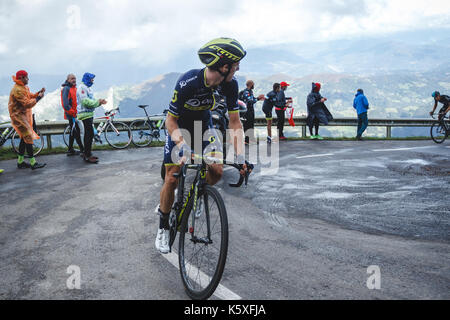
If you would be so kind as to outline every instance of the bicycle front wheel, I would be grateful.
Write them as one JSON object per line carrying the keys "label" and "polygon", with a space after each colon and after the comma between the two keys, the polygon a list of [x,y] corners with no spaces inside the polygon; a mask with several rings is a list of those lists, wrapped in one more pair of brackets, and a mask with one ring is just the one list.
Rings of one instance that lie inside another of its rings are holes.
{"label": "bicycle front wheel", "polygon": [[71,128],[69,124],[65,129],[63,135],[63,140],[66,146],[68,147],[69,145],[70,134]]}
{"label": "bicycle front wheel", "polygon": [[104,132],[106,141],[114,148],[119,149],[123,149],[128,147],[131,142],[132,136],[129,126],[122,122],[118,122],[114,121],[114,122],[108,124]]}
{"label": "bicycle front wheel", "polygon": [[150,145],[153,139],[152,132],[151,128],[146,120],[135,120],[130,124],[130,128],[132,132],[132,141],[135,146],[140,147],[144,147]]}
{"label": "bicycle front wheel", "polygon": [[226,261],[228,246],[228,225],[226,209],[222,198],[216,189],[211,186],[206,185],[203,190],[203,194],[198,198],[195,212],[191,211],[192,205],[188,205],[182,219],[179,242],[179,262],[181,277],[187,293],[192,299],[207,299],[212,295],[220,282],[224,269]]}
{"label": "bicycle front wheel", "polygon": [[431,137],[434,142],[439,144],[444,142],[447,136],[447,132],[445,126],[441,123],[433,123],[430,130]]}
{"label": "bicycle front wheel", "polygon": [[[37,156],[42,150],[44,146],[44,140],[39,130],[35,130],[36,134],[41,138],[33,141],[33,156]],[[15,153],[19,153],[19,146],[21,139],[18,133],[15,131],[11,139],[11,144],[13,149]],[[25,151],[25,156],[29,158],[28,153],[27,155]]]}

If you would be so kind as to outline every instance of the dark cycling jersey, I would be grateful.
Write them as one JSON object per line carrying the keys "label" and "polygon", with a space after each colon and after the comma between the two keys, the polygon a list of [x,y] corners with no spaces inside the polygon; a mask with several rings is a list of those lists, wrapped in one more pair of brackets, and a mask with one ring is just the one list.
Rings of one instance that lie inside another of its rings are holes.
{"label": "dark cycling jersey", "polygon": [[223,82],[219,87],[215,88],[207,86],[205,78],[206,68],[190,70],[180,77],[176,84],[173,97],[169,106],[169,114],[177,118],[179,126],[198,120],[207,121],[211,116],[210,110],[214,105],[215,102],[213,93],[216,88],[225,98],[229,114],[239,112],[239,107],[237,103],[238,97],[238,85],[237,81],[234,77],[231,82]]}
{"label": "dark cycling jersey", "polygon": [[450,104],[450,97],[446,95],[440,95],[440,100],[438,102],[443,104],[445,106],[443,107],[448,107]]}
{"label": "dark cycling jersey", "polygon": [[[238,99],[238,82],[234,77],[231,82],[223,82],[217,87],[213,87],[207,86],[205,76],[206,68],[190,70],[179,78],[175,87],[174,94],[169,106],[169,114],[177,118],[179,128],[188,130],[192,137],[191,146],[194,149],[194,143],[193,139],[194,131],[194,121],[202,121],[202,133],[212,128],[211,109],[215,105],[214,91],[218,90],[223,97],[224,95],[229,115],[230,114],[239,112]],[[167,165],[174,164],[172,157],[172,149],[176,146],[169,135],[166,138],[164,162]],[[211,142],[219,140],[214,138],[209,138],[209,141],[203,141],[202,146],[204,150]],[[215,132],[211,132],[211,136],[215,136]],[[221,150],[217,147],[216,149]]]}

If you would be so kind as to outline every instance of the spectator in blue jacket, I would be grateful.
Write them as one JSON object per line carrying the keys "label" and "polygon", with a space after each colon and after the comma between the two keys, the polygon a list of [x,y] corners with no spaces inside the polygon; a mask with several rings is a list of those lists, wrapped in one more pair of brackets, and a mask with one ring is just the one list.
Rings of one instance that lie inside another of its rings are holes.
{"label": "spectator in blue jacket", "polygon": [[368,125],[368,119],[367,112],[369,108],[369,104],[367,98],[366,98],[362,89],[358,89],[354,99],[353,106],[356,109],[358,117],[358,126],[356,139],[358,140],[362,140],[362,135],[363,133],[366,129]]}

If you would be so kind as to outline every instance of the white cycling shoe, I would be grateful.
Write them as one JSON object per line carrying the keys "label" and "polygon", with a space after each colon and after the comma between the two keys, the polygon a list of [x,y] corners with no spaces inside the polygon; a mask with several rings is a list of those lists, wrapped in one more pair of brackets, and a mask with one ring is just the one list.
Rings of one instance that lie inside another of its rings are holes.
{"label": "white cycling shoe", "polygon": [[159,229],[158,228],[157,236],[155,241],[155,245],[156,249],[160,251],[162,254],[166,254],[169,253],[170,250],[169,245],[169,230]]}

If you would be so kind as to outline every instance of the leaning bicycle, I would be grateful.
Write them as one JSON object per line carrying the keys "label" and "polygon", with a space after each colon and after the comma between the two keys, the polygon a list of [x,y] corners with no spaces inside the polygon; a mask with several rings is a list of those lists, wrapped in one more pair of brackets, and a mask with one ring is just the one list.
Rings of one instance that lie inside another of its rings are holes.
{"label": "leaning bicycle", "polygon": [[[132,141],[135,146],[140,147],[145,147],[151,144],[152,141],[156,140],[160,140],[161,136],[161,131],[164,130],[165,132],[165,121],[167,114],[168,110],[164,110],[163,114],[148,115],[146,108],[149,105],[139,105],[138,107],[143,109],[146,115],[147,119],[143,120],[139,119],[133,121],[130,125],[132,132]],[[162,117],[161,119],[152,121],[150,117]]]}
{"label": "leaning bicycle", "polygon": [[[105,112],[105,116],[94,119],[97,120],[105,120],[101,121],[94,132],[96,132],[94,136],[94,140],[96,143],[103,144],[103,140],[102,140],[101,136],[102,132],[108,144],[112,147],[116,149],[123,149],[128,147],[131,142],[132,138],[132,133],[130,127],[126,123],[114,120],[114,116],[121,110],[118,108],[116,108]],[[69,124],[65,129],[63,136],[63,139],[66,145],[68,146],[71,128]]]}
{"label": "leaning bicycle", "polygon": [[[2,129],[0,127],[0,147],[4,145],[10,138],[11,140],[11,145],[14,152],[18,153],[20,141],[21,139],[19,135],[16,131],[10,124],[10,122],[6,122],[1,125],[8,125]],[[40,138],[33,141],[33,156],[37,156],[44,148],[44,140],[41,135],[40,131],[36,128],[34,120],[34,114],[33,117],[33,129]],[[25,156],[28,157],[28,155]]]}
{"label": "leaning bicycle", "polygon": [[[450,133],[450,124],[449,117],[444,115],[438,122],[433,123],[430,129],[430,134],[433,141],[438,144],[443,143]],[[432,116],[433,118],[434,120],[434,116]]]}
{"label": "leaning bicycle", "polygon": [[[169,246],[171,251],[178,232],[180,233],[178,251],[180,271],[183,284],[189,297],[193,299],[207,299],[212,295],[220,282],[226,262],[228,246],[228,223],[226,207],[220,193],[212,186],[206,184],[207,166],[205,162],[218,160],[210,157],[203,157],[202,164],[185,164],[181,166],[180,172],[173,175],[178,178],[178,188],[176,200],[171,211],[169,221],[170,227]],[[195,170],[195,177],[188,192],[185,185],[187,170]]]}

